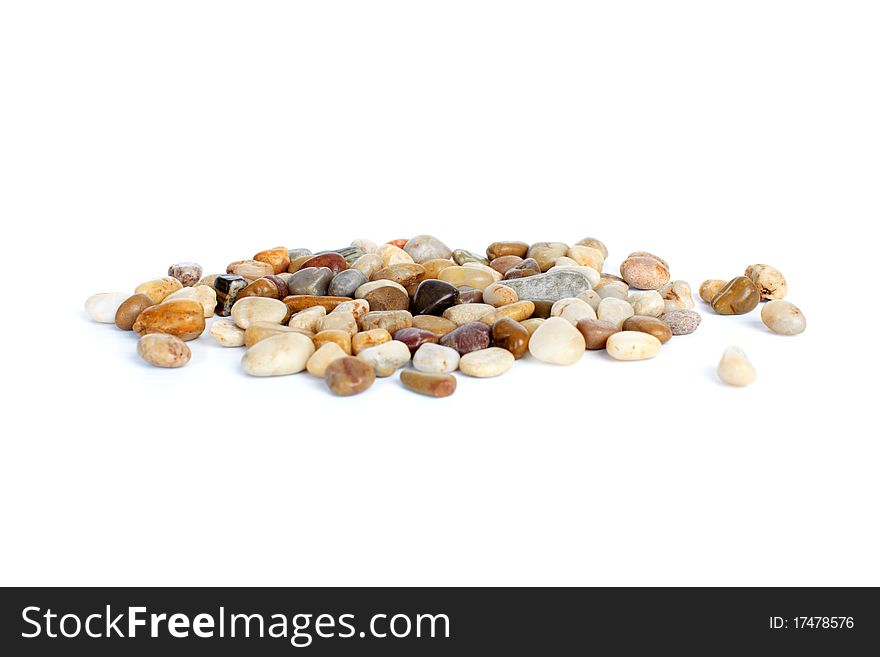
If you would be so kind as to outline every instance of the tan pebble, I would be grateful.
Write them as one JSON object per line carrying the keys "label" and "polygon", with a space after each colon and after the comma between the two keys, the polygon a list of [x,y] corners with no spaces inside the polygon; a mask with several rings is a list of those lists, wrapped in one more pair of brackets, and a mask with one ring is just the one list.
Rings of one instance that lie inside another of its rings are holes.
{"label": "tan pebble", "polygon": [[709,279],[702,283],[699,289],[699,296],[705,303],[710,304],[712,300],[727,283],[727,280],[713,279]]}
{"label": "tan pebble", "polygon": [[348,354],[337,344],[333,342],[327,342],[314,352],[307,362],[306,367],[307,371],[314,376],[323,377],[328,366],[335,360],[346,357]]}
{"label": "tan pebble", "polygon": [[502,275],[496,270],[484,264],[476,262],[465,262],[462,267],[481,271],[492,277],[493,283],[502,280]]}
{"label": "tan pebble", "polygon": [[401,248],[390,244],[384,244],[379,246],[377,252],[380,258],[382,268],[397,264],[414,263],[414,259]]}
{"label": "tan pebble", "polygon": [[550,317],[539,326],[531,336],[529,343],[529,351],[532,356],[543,362],[561,365],[569,365],[579,361],[585,350],[585,342],[581,333],[566,320],[560,317]]}
{"label": "tan pebble", "polygon": [[172,277],[168,276],[159,279],[155,279],[141,284],[134,291],[135,294],[145,293],[156,304],[161,303],[167,296],[183,287],[180,281]]}
{"label": "tan pebble", "polygon": [[431,397],[438,398],[447,397],[451,395],[455,392],[457,381],[455,377],[449,374],[443,374],[427,373],[411,370],[402,370],[400,376],[401,383],[410,390]]}
{"label": "tan pebble", "polygon": [[328,365],[325,371],[324,380],[330,390],[335,394],[341,396],[351,396],[365,391],[375,382],[376,376],[372,367],[367,363],[355,357],[347,357],[334,360]]}
{"label": "tan pebble", "polygon": [[670,312],[674,310],[687,309],[692,309],[695,305],[693,300],[690,286],[686,281],[680,280],[675,280],[669,282],[658,290],[664,300],[664,312]]}
{"label": "tan pebble", "polygon": [[183,341],[173,335],[157,333],[144,335],[139,340],[137,346],[137,353],[146,361],[154,366],[166,368],[179,368],[188,363],[191,357],[191,350]]}
{"label": "tan pebble", "polygon": [[650,359],[657,355],[661,349],[661,342],[651,334],[635,331],[620,331],[609,336],[606,343],[606,350],[609,355],[616,360],[631,361]]}
{"label": "tan pebble", "polygon": [[542,324],[544,323],[545,319],[541,318],[530,318],[519,323],[528,331],[530,336],[534,334],[535,330]]}
{"label": "tan pebble", "polygon": [[191,287],[185,287],[170,294],[163,301],[163,303],[176,299],[191,299],[200,303],[203,308],[203,314],[206,319],[213,317],[217,302],[217,298],[216,291],[211,287],[203,285],[196,285]]}
{"label": "tan pebble", "polygon": [[601,302],[602,298],[594,289],[590,289],[592,290],[587,290],[578,294],[576,298],[580,299],[587,302],[595,311]]}
{"label": "tan pebble", "polygon": [[529,300],[519,301],[499,307],[488,313],[482,315],[476,320],[491,326],[500,319],[505,318],[509,318],[515,321],[520,322],[531,317],[535,309],[535,303]]}
{"label": "tan pebble", "polygon": [[648,290],[644,291],[638,291],[631,293],[627,299],[633,309],[635,315],[658,317],[664,313],[666,308],[666,302],[660,292],[653,290]]}
{"label": "tan pebble", "polygon": [[581,245],[576,245],[569,248],[567,253],[567,257],[573,260],[579,265],[590,267],[600,273],[604,265],[604,256],[601,251],[589,246]]}
{"label": "tan pebble", "polygon": [[497,347],[492,347],[485,349],[472,351],[460,357],[459,370],[466,375],[479,378],[489,378],[498,376],[510,370],[515,362],[515,357],[510,351]]}
{"label": "tan pebble", "polygon": [[620,267],[621,276],[628,285],[638,289],[659,289],[669,281],[670,277],[668,268],[663,261],[654,256],[640,255],[633,255],[624,260]]}
{"label": "tan pebble", "polygon": [[611,297],[609,297],[602,300],[596,313],[597,319],[609,322],[620,328],[625,320],[634,315],[634,311],[631,305],[626,301]]}
{"label": "tan pebble", "polygon": [[344,351],[348,354],[352,353],[351,343],[352,335],[346,331],[332,329],[324,331],[321,331],[315,334],[312,339],[315,347],[317,349],[329,342],[335,343]]}
{"label": "tan pebble", "polygon": [[392,334],[398,330],[403,328],[407,328],[413,326],[413,316],[408,311],[398,310],[391,311],[371,311],[367,313],[358,321],[360,330],[365,331],[377,328],[381,328],[386,330]]}
{"label": "tan pebble", "polygon": [[377,377],[385,377],[389,376],[409,362],[411,358],[409,347],[401,341],[392,340],[392,341],[362,350],[356,357],[372,366]]}
{"label": "tan pebble", "polygon": [[578,321],[582,319],[596,319],[596,312],[590,304],[579,298],[573,297],[571,298],[566,298],[556,301],[551,308],[550,316],[557,316],[567,320],[573,325],[577,325]]}
{"label": "tan pebble", "polygon": [[470,322],[477,321],[483,316],[495,310],[492,305],[481,303],[469,303],[450,307],[444,311],[443,318],[450,320],[459,326]]}
{"label": "tan pebble", "polygon": [[361,271],[367,278],[369,280],[372,275],[382,267],[382,259],[377,253],[367,253],[358,259],[352,264],[351,268]]}
{"label": "tan pebble", "polygon": [[288,326],[307,330],[316,333],[321,319],[327,314],[326,309],[321,306],[312,306],[293,315],[289,318]]}
{"label": "tan pebble", "polygon": [[355,292],[355,299],[363,299],[372,292],[383,287],[393,287],[406,295],[406,288],[395,281],[389,280],[378,280],[376,281],[371,281],[360,286]]}
{"label": "tan pebble", "polygon": [[133,324],[132,328],[137,334],[164,333],[174,335],[184,341],[195,339],[204,331],[206,325],[202,306],[196,300],[182,299],[159,304],[149,307],[142,311]]}
{"label": "tan pebble", "polygon": [[417,315],[412,317],[412,326],[418,328],[430,331],[441,337],[457,328],[457,324],[449,320],[442,317],[430,315]]}
{"label": "tan pebble", "polygon": [[598,250],[602,253],[603,258],[608,258],[608,252],[607,248],[603,242],[595,238],[591,237],[588,237],[583,239],[576,242],[576,245],[581,245],[591,247]]}
{"label": "tan pebble", "polygon": [[353,300],[341,303],[332,310],[331,313],[351,313],[357,321],[370,310],[368,302],[363,299],[353,299]]}
{"label": "tan pebble", "polygon": [[250,347],[264,339],[280,334],[287,333],[298,333],[310,338],[314,338],[314,333],[307,330],[269,322],[252,322],[244,332],[244,346]]}
{"label": "tan pebble", "polygon": [[763,300],[778,300],[784,298],[787,293],[787,283],[781,272],[776,268],[766,264],[755,264],[748,267],[745,271],[745,276],[749,278],[758,288]]}
{"label": "tan pebble", "polygon": [[459,288],[466,286],[476,289],[482,290],[497,280],[492,275],[478,268],[461,266],[454,266],[442,269],[439,273],[438,279],[449,283]]}
{"label": "tan pebble", "polygon": [[342,330],[346,331],[351,335],[358,333],[358,324],[353,313],[349,312],[344,312],[338,313],[334,311],[319,320],[318,327],[318,331],[331,330]]}
{"label": "tan pebble", "polygon": [[717,367],[717,373],[719,377],[724,383],[735,386],[745,386],[750,384],[755,380],[757,375],[755,369],[742,349],[736,346],[730,346],[725,351]]}
{"label": "tan pebble", "polygon": [[482,297],[484,303],[497,307],[509,304],[518,301],[518,295],[513,289],[500,283],[496,282],[486,287],[483,291]]}
{"label": "tan pebble", "polygon": [[452,260],[444,259],[432,259],[421,263],[425,270],[425,279],[437,279],[440,272],[444,269],[449,267],[456,266]]}
{"label": "tan pebble", "polygon": [[381,328],[360,332],[352,336],[351,341],[351,349],[353,354],[356,355],[362,350],[388,342],[392,340],[391,334],[386,330]]}
{"label": "tan pebble", "polygon": [[594,289],[601,299],[610,298],[614,298],[625,301],[629,298],[629,288],[627,284],[619,281],[607,279],[602,281]]}
{"label": "tan pebble", "polygon": [[277,274],[287,272],[290,262],[288,249],[285,247],[275,247],[257,253],[253,258],[254,261],[262,262],[270,265],[273,269],[272,273]]}
{"label": "tan pebble", "polygon": [[253,376],[280,376],[298,373],[305,369],[308,360],[314,352],[315,348],[310,338],[298,333],[282,333],[262,340],[248,349],[242,357],[242,366],[245,372]]}
{"label": "tan pebble", "polygon": [[210,335],[222,346],[227,347],[239,347],[245,345],[245,331],[236,326],[232,320],[226,319],[218,319],[213,322],[209,331]]}
{"label": "tan pebble", "polygon": [[802,312],[793,304],[784,300],[771,300],[762,308],[761,315],[762,322],[773,332],[782,335],[796,335],[802,333],[806,327],[806,320]]}
{"label": "tan pebble", "polygon": [[247,329],[250,324],[257,321],[277,323],[282,323],[287,316],[287,307],[283,302],[276,299],[261,297],[246,297],[235,302],[231,311],[231,318],[241,329]]}
{"label": "tan pebble", "polygon": [[271,264],[254,260],[243,260],[230,263],[227,267],[227,273],[239,275],[251,282],[258,279],[275,273],[274,267]]}

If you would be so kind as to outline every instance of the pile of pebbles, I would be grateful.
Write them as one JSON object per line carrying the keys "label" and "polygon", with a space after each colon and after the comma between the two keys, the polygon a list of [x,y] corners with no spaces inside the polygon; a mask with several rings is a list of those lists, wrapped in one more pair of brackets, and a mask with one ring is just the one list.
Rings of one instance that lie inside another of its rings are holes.
{"label": "pile of pebbles", "polygon": [[[183,367],[192,357],[186,342],[198,338],[210,324],[209,333],[221,346],[246,348],[240,364],[252,376],[283,376],[305,371],[324,380],[334,394],[345,396],[365,391],[379,378],[400,372],[400,381],[406,388],[433,397],[450,396],[456,389],[455,371],[480,379],[502,375],[525,355],[555,365],[573,365],[589,350],[602,350],[618,361],[653,359],[670,339],[695,332],[701,322],[688,282],[671,278],[668,262],[644,250],[631,253],[620,265],[620,276],[602,272],[609,251],[599,239],[586,238],[571,246],[560,242],[493,241],[482,254],[450,247],[431,235],[380,244],[362,238],[341,249],[313,253],[306,249],[271,248],[229,264],[225,273],[203,276],[202,267],[192,261],[171,265],[166,276],[139,284],[132,293],[102,293],[91,296],[84,305],[91,318],[140,335],[136,351],[146,361],[158,367]],[[733,280],[706,280],[698,294],[718,314],[744,314],[768,299],[760,315],[770,331],[789,336],[805,329],[805,318],[793,304],[781,300],[788,288],[780,272],[769,265],[753,265]],[[725,383],[744,385],[754,380],[754,369],[741,349],[727,349],[717,371]]]}

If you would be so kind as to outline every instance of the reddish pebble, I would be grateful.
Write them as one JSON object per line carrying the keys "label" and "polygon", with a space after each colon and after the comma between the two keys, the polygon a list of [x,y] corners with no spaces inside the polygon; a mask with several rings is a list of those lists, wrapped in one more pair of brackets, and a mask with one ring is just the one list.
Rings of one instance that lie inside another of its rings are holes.
{"label": "reddish pebble", "polygon": [[403,385],[415,392],[428,396],[437,398],[451,396],[455,391],[457,382],[455,377],[449,374],[441,374],[425,373],[413,370],[403,370],[400,375],[400,379]]}

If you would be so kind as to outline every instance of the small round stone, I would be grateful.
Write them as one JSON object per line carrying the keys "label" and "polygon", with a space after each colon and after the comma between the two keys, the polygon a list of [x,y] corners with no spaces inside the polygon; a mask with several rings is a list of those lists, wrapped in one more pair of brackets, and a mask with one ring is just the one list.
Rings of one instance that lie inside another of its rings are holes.
{"label": "small round stone", "polygon": [[443,336],[440,341],[441,345],[454,349],[461,355],[474,351],[487,348],[491,342],[491,330],[490,325],[477,321],[463,324],[459,326],[453,331]]}
{"label": "small round stone", "polygon": [[457,384],[456,378],[449,374],[443,374],[427,373],[411,370],[402,370],[400,376],[400,380],[403,385],[413,391],[431,397],[439,398],[451,396],[455,391]]}
{"label": "small round stone", "polygon": [[245,331],[236,326],[232,320],[226,319],[218,319],[213,322],[209,332],[212,337],[222,346],[227,347],[239,347],[245,345]]}
{"label": "small round stone", "polygon": [[351,337],[351,352],[355,355],[368,348],[383,344],[392,340],[392,336],[387,330],[379,328],[360,332]]}
{"label": "small round stone", "polygon": [[490,244],[486,252],[488,260],[493,260],[505,256],[516,256],[520,258],[525,258],[529,249],[529,244],[519,241],[497,241]]}
{"label": "small round stone", "polygon": [[480,378],[489,378],[498,376],[510,370],[515,362],[513,354],[505,349],[497,347],[491,347],[484,349],[470,352],[461,357],[459,368],[461,372],[469,376]]}
{"label": "small round stone", "polygon": [[662,295],[657,290],[648,290],[646,291],[637,291],[630,294],[628,300],[636,315],[655,317],[659,317],[665,310],[665,301]]}
{"label": "small round stone", "polygon": [[513,303],[519,300],[517,293],[511,288],[499,282],[497,282],[486,287],[482,292],[482,298],[484,303],[497,307]]}
{"label": "small round stone", "polygon": [[231,317],[239,328],[246,329],[251,323],[259,321],[271,322],[279,324],[283,322],[287,316],[287,306],[280,300],[261,297],[246,297],[236,301],[232,308]]}
{"label": "small round stone", "polygon": [[151,306],[142,311],[132,326],[132,330],[140,335],[155,333],[164,333],[173,335],[185,341],[193,340],[199,337],[204,330],[206,325],[202,306],[196,300],[183,299],[174,300]]}
{"label": "small round stone", "polygon": [[644,290],[653,289],[659,289],[669,281],[670,277],[669,271],[662,260],[654,256],[634,255],[624,260],[620,267],[621,276],[627,284],[635,288]]}
{"label": "small round stone", "polygon": [[479,254],[468,251],[464,249],[457,249],[452,252],[452,260],[458,265],[463,265],[467,263],[475,263],[487,265],[489,262],[487,258]]}
{"label": "small round stone", "polygon": [[606,297],[601,302],[596,313],[597,318],[601,320],[610,322],[619,328],[626,319],[634,315],[634,311],[631,305],[626,301],[612,297]]}
{"label": "small round stone", "polygon": [[745,276],[749,278],[755,284],[759,291],[763,300],[776,300],[784,298],[787,293],[787,283],[781,272],[776,268],[766,264],[756,264],[748,267],[745,271]]}
{"label": "small round stone", "polygon": [[135,294],[143,293],[150,297],[155,304],[161,303],[167,296],[183,287],[178,279],[171,277],[163,277],[163,278],[151,280],[141,284],[134,291]]}
{"label": "small round stone", "polygon": [[191,352],[188,346],[180,339],[172,335],[155,333],[142,336],[138,341],[137,352],[143,359],[154,366],[166,368],[176,368],[181,367],[188,363],[191,357]]}
{"label": "small round stone", "polygon": [[154,304],[151,298],[144,294],[136,294],[129,297],[119,305],[114,318],[116,326],[123,330],[131,330],[134,323],[141,312]]}
{"label": "small round stone", "polygon": [[621,331],[609,336],[606,345],[606,351],[615,360],[630,361],[650,359],[658,354],[661,348],[661,342],[651,334],[635,331]]}
{"label": "small round stone", "polygon": [[523,258],[513,255],[509,255],[503,256],[493,259],[488,265],[502,275],[506,274],[512,267],[516,266],[522,262]]}
{"label": "small round stone", "polygon": [[508,350],[517,360],[527,353],[530,334],[527,328],[520,323],[508,317],[504,317],[496,321],[492,326],[492,341],[495,346]]}
{"label": "small round stone", "polygon": [[430,235],[419,235],[409,239],[402,249],[411,256],[415,263],[419,263],[434,259],[448,259],[452,254],[451,249],[445,244],[437,238]]}
{"label": "small round stone", "polygon": [[438,344],[426,343],[419,348],[413,357],[412,362],[414,368],[419,371],[429,373],[451,373],[457,369],[460,361],[460,354],[454,349]]}
{"label": "small round stone", "polygon": [[652,335],[662,343],[668,342],[672,336],[671,330],[667,324],[660,320],[654,317],[636,315],[624,320],[622,327],[622,331],[636,331],[646,333]]}
{"label": "small round stone", "polygon": [[755,369],[742,349],[736,346],[730,346],[724,352],[717,368],[717,373],[719,377],[724,383],[735,386],[747,386],[755,380],[757,375]]}
{"label": "small round stone", "polygon": [[290,295],[306,295],[323,296],[328,294],[328,287],[335,275],[332,269],[328,267],[307,267],[299,270],[288,277],[287,282]]}
{"label": "small round stone", "polygon": [[424,344],[429,343],[437,343],[440,337],[430,331],[413,327],[399,329],[393,335],[393,340],[401,342],[407,345],[412,355]]}
{"label": "small round stone", "polygon": [[561,365],[569,365],[579,360],[585,350],[585,341],[583,335],[568,321],[560,317],[550,317],[535,330],[530,339],[529,346],[529,352],[537,359],[543,362]]}
{"label": "small round stone", "polygon": [[710,304],[712,300],[727,283],[727,280],[713,279],[708,279],[703,282],[700,287],[698,292],[700,297],[705,303]]}
{"label": "small round stone", "polygon": [[453,306],[449,308],[443,313],[443,317],[451,321],[460,326],[468,323],[477,321],[482,317],[494,311],[494,307],[488,304],[478,303],[470,303]]}
{"label": "small round stone", "polygon": [[670,329],[673,336],[687,335],[696,331],[701,321],[701,316],[695,311],[687,309],[680,309],[664,313],[658,319],[666,324]]}
{"label": "small round stone", "polygon": [[679,309],[690,309],[694,307],[694,302],[692,297],[690,285],[686,281],[680,280],[676,280],[668,283],[658,290],[664,300],[664,311],[669,311]]}
{"label": "small round stone", "polygon": [[326,384],[333,393],[340,396],[351,396],[365,391],[375,382],[376,375],[371,365],[356,357],[347,356],[332,361],[325,369],[324,378]]}
{"label": "small round stone", "polygon": [[248,349],[242,357],[242,366],[245,372],[253,376],[277,376],[294,374],[304,370],[308,360],[315,351],[314,345],[311,339],[299,333],[283,333],[266,338],[258,342]]}
{"label": "small round stone", "polygon": [[185,287],[190,287],[196,285],[201,279],[203,270],[199,264],[194,262],[182,262],[171,265],[168,270],[168,275],[178,280]]}
{"label": "small round stone", "polygon": [[392,341],[362,350],[356,357],[372,365],[377,377],[385,377],[389,376],[409,362],[411,358],[410,350],[407,345],[400,341],[392,340]]}
{"label": "small round stone", "polygon": [[307,361],[306,368],[309,373],[315,376],[324,377],[327,367],[334,361],[348,356],[344,350],[335,343],[329,342],[324,344],[312,354]]}
{"label": "small round stone", "polygon": [[615,333],[619,332],[621,329],[611,322],[594,319],[585,318],[578,321],[576,327],[584,338],[586,350],[598,350],[605,349],[608,338]]}
{"label": "small round stone", "polygon": [[335,296],[354,297],[356,291],[359,287],[368,282],[367,276],[361,271],[357,269],[349,269],[341,272],[334,276],[328,285],[326,294],[330,296]]}
{"label": "small round stone", "polygon": [[711,305],[716,312],[723,315],[738,315],[747,313],[754,309],[760,303],[761,293],[756,285],[748,277],[740,276],[728,282],[712,300]]}
{"label": "small round stone", "polygon": [[796,335],[803,332],[806,327],[806,320],[802,312],[792,303],[781,299],[769,301],[761,310],[761,320],[773,332],[782,335]]}

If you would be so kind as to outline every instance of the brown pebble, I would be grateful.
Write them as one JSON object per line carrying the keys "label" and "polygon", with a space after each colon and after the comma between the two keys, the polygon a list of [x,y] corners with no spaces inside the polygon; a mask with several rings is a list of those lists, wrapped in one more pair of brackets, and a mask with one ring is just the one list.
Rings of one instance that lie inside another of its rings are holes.
{"label": "brown pebble", "polygon": [[185,341],[196,339],[205,329],[204,309],[198,301],[187,299],[181,299],[164,302],[147,308],[140,313],[132,326],[133,331],[141,335],[156,333],[164,333],[173,335]]}
{"label": "brown pebble", "polygon": [[302,265],[310,260],[315,256],[309,253],[292,258],[288,267],[288,273],[295,273],[301,269],[302,269]]}
{"label": "brown pebble", "polygon": [[487,257],[490,261],[503,256],[517,256],[524,259],[530,247],[527,243],[519,241],[497,241],[490,244],[486,251]]}
{"label": "brown pebble", "polygon": [[312,331],[295,327],[286,326],[269,322],[258,321],[250,324],[245,331],[244,340],[244,346],[248,348],[265,339],[281,333],[300,333],[312,339],[315,335]]}
{"label": "brown pebble", "polygon": [[712,300],[711,305],[716,312],[723,315],[736,315],[748,313],[760,303],[761,293],[757,286],[748,277],[740,276],[728,282],[716,295]]}
{"label": "brown pebble", "polygon": [[117,310],[115,317],[115,323],[117,327],[123,330],[131,330],[138,316],[145,309],[155,305],[151,298],[145,294],[136,294],[131,296],[122,303]]}
{"label": "brown pebble", "polygon": [[430,331],[413,327],[408,327],[396,331],[393,335],[393,339],[404,343],[409,349],[412,356],[423,344],[430,343],[438,343],[440,337]]}
{"label": "brown pebble", "polygon": [[517,360],[527,353],[530,336],[529,330],[517,321],[508,317],[503,317],[494,323],[492,327],[492,336],[494,345],[510,352]]}
{"label": "brown pebble", "polygon": [[288,307],[291,315],[314,306],[323,306],[328,313],[342,303],[350,302],[352,298],[346,297],[323,296],[307,295],[289,295],[282,300]]}
{"label": "brown pebble", "polygon": [[454,322],[442,317],[430,315],[415,315],[412,320],[412,326],[430,331],[441,337],[454,330],[458,327]]}
{"label": "brown pebble", "polygon": [[654,317],[639,315],[635,315],[624,320],[622,327],[622,331],[635,331],[649,334],[654,336],[662,343],[668,342],[672,336],[672,332],[669,326],[665,323]]}
{"label": "brown pebble", "polygon": [[312,257],[301,264],[299,268],[304,269],[310,267],[326,267],[332,270],[335,275],[349,267],[344,258],[341,254],[333,252],[329,252],[312,256]]}
{"label": "brown pebble", "polygon": [[368,303],[371,311],[388,311],[409,310],[410,299],[407,293],[395,286],[389,285],[383,285],[367,293],[364,298]]}
{"label": "brown pebble", "polygon": [[442,270],[452,266],[456,266],[452,260],[446,259],[433,259],[420,263],[425,270],[425,274],[424,279],[438,279],[438,275]]}
{"label": "brown pebble", "polygon": [[409,389],[420,394],[436,398],[447,397],[453,394],[456,389],[457,381],[455,377],[449,374],[424,373],[419,371],[406,369],[401,371],[400,378],[402,384]]}
{"label": "brown pebble", "polygon": [[384,280],[389,280],[397,283],[404,287],[415,284],[416,285],[424,279],[426,275],[426,270],[422,265],[413,263],[399,263],[377,270],[370,278],[371,281]]}
{"label": "brown pebble", "polygon": [[515,255],[507,255],[505,256],[501,256],[492,260],[489,265],[503,276],[505,274],[513,267],[518,265],[523,262],[523,258]]}
{"label": "brown pebble", "polygon": [[473,288],[466,286],[459,288],[459,293],[455,304],[483,303],[483,290]]}
{"label": "brown pebble", "polygon": [[328,329],[316,333],[312,339],[314,345],[316,350],[320,348],[324,344],[330,342],[334,342],[348,354],[352,354],[351,335],[348,331],[337,329]]}
{"label": "brown pebble", "polygon": [[551,315],[551,311],[555,301],[542,299],[540,300],[531,300],[535,307],[531,316],[534,318],[548,319]]}
{"label": "brown pebble", "polygon": [[286,293],[287,290],[286,283],[283,289],[280,289],[278,283],[272,279],[276,278],[274,275],[271,280],[268,276],[256,280],[250,283],[238,293],[237,299],[253,296],[277,299],[283,298],[286,294],[281,294],[282,291]]}
{"label": "brown pebble", "polygon": [[290,262],[288,249],[285,247],[277,247],[265,250],[258,253],[253,257],[253,260],[266,263],[272,266],[275,274],[287,272]]}
{"label": "brown pebble", "polygon": [[325,369],[324,380],[329,389],[335,394],[341,396],[350,396],[363,392],[373,384],[376,377],[373,367],[366,362],[356,357],[347,356],[333,361]]}
{"label": "brown pebble", "polygon": [[608,338],[621,330],[613,323],[602,320],[586,318],[582,318],[577,322],[576,326],[584,338],[587,350],[600,350],[605,348]]}

